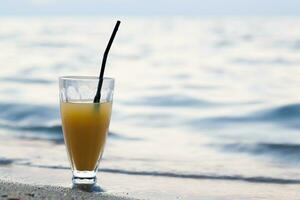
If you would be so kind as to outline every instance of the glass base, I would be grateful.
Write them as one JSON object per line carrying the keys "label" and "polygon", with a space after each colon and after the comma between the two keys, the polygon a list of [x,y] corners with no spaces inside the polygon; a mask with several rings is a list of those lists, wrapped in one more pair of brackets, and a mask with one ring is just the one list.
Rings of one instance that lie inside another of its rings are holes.
{"label": "glass base", "polygon": [[73,182],[72,189],[77,190],[81,190],[87,192],[104,192],[105,190],[103,189],[96,183],[92,185],[86,184],[74,184]]}
{"label": "glass base", "polygon": [[104,191],[97,183],[96,173],[93,171],[73,171],[72,183],[73,181],[72,189],[77,189],[89,192],[102,192]]}

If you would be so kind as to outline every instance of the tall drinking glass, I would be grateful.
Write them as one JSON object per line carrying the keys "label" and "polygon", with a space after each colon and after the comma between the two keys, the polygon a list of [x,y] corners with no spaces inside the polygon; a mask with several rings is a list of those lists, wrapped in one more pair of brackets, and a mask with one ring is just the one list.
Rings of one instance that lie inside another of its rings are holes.
{"label": "tall drinking glass", "polygon": [[100,103],[93,103],[93,100],[96,93],[99,79],[98,77],[84,76],[64,76],[59,78],[60,102],[60,107],[62,123],[64,138],[73,175],[72,181],[73,183],[73,188],[77,188],[91,191],[101,189],[96,183],[96,174],[104,149],[109,127],[112,107],[114,84],[114,79],[110,78],[104,78],[101,91]]}

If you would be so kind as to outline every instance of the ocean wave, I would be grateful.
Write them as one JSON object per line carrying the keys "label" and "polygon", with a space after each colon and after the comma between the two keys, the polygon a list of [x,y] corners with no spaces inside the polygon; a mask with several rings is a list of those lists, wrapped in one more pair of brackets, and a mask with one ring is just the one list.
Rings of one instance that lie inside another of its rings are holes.
{"label": "ocean wave", "polygon": [[[13,136],[15,136],[19,138],[24,138],[32,140],[47,140],[60,144],[64,143],[64,140],[62,132],[62,126],[60,125],[44,126],[14,126],[2,124],[0,122],[0,128],[4,128],[17,133]],[[141,140],[141,138],[125,136],[114,132],[108,132],[108,137],[113,139],[116,140],[126,140],[137,141]],[[24,133],[28,133],[29,134],[24,134]]]}
{"label": "ocean wave", "polygon": [[[53,125],[37,125],[21,125],[11,124],[0,122],[0,128],[3,128],[11,131],[15,131],[23,133],[29,133],[25,135],[23,134],[15,134],[16,137],[29,139],[32,140],[37,140],[42,139],[50,140],[56,143],[60,144],[64,142],[62,131],[62,127],[61,124]],[[139,138],[126,136],[113,132],[109,132],[108,135],[111,138],[117,140],[133,140],[137,141],[142,139]]]}
{"label": "ocean wave", "polygon": [[[63,143],[62,127],[59,118],[59,109],[51,106],[35,105],[22,104],[14,103],[0,103],[0,128],[3,129],[16,132],[15,136],[20,137],[25,137],[29,139],[45,139],[54,141],[58,143]],[[109,132],[108,136],[114,139],[119,140],[140,140],[140,138],[126,136],[113,132]],[[17,133],[29,133],[27,135]]]}
{"label": "ocean wave", "polygon": [[[29,133],[25,135],[34,137],[39,134],[41,138],[48,138],[44,136],[49,135],[49,139],[53,138],[57,139],[58,138],[62,138],[61,133],[61,126],[58,121],[59,117],[59,109],[51,106],[22,104],[16,103],[5,103],[1,102],[0,105],[0,128],[8,131],[6,132]],[[18,134],[15,135],[18,136]]]}
{"label": "ocean wave", "polygon": [[0,165],[9,165],[15,162],[16,161],[18,160],[14,159],[0,157]]}
{"label": "ocean wave", "polygon": [[61,132],[62,128],[61,129],[61,125],[26,125],[22,125],[6,123],[0,122],[0,128],[3,128],[13,130],[25,131],[34,132],[40,132],[55,133],[57,134]]}
{"label": "ocean wave", "polygon": [[[180,173],[171,172],[153,171],[148,171],[128,170],[122,169],[106,168],[102,168],[97,171],[108,173],[122,174],[126,175],[145,176],[159,177],[176,178],[186,179],[207,180],[212,180],[235,181],[239,181],[255,183],[274,184],[300,184],[300,179],[295,179],[279,178],[264,176],[257,176],[249,177],[240,175],[236,175],[202,174]],[[53,165],[37,165],[29,163],[19,163],[19,165],[24,165],[32,167],[44,168],[53,169],[65,169],[69,170],[71,168],[69,167]]]}
{"label": "ocean wave", "polygon": [[243,144],[235,143],[233,144],[227,144],[223,146],[226,149],[242,152],[251,152],[257,154],[263,153],[271,151],[272,152],[299,154],[300,154],[300,144],[279,143],[268,143],[248,144]]}
{"label": "ocean wave", "polygon": [[79,48],[80,46],[79,44],[63,42],[52,42],[48,41],[44,42],[35,42],[31,41],[33,42],[25,44],[22,46],[29,48],[36,48],[34,47],[42,48],[49,48],[47,49],[52,48]]}
{"label": "ocean wave", "polygon": [[300,128],[300,104],[287,104],[289,105],[284,105],[272,108],[265,109],[254,112],[247,115],[237,116],[222,116],[218,117],[204,118],[194,119],[190,121],[191,124],[197,126],[209,126],[209,124],[213,124],[214,126],[221,125],[225,125],[239,123],[272,123],[282,125],[288,128],[296,128],[296,129]]}
{"label": "ocean wave", "polygon": [[234,63],[240,64],[253,65],[268,65],[272,66],[277,65],[282,65],[287,66],[285,65],[299,64],[299,62],[296,62],[291,60],[285,59],[287,58],[277,57],[279,58],[265,59],[260,59],[242,58],[237,58],[231,61]]}
{"label": "ocean wave", "polygon": [[265,177],[261,176],[253,177],[249,177],[238,175],[222,175],[212,174],[214,175],[208,174],[196,174],[176,173],[168,172],[146,171],[134,171],[118,169],[112,169],[105,168],[99,170],[103,172],[131,175],[150,176],[167,177],[174,178],[195,179],[201,179],[216,180],[237,181],[243,181],[255,183],[259,183],[280,184],[300,184],[300,180],[296,179],[285,179],[281,178]]}
{"label": "ocean wave", "polygon": [[158,95],[139,98],[139,100],[129,101],[124,102],[124,104],[131,105],[140,105],[147,106],[166,107],[191,107],[208,106],[215,105],[215,103],[184,95],[164,94],[166,95]]}
{"label": "ocean wave", "polygon": [[260,112],[260,117],[258,118],[265,120],[284,120],[299,119],[300,117],[300,104],[298,103],[296,104],[290,104],[281,106],[265,111]]}
{"label": "ocean wave", "polygon": [[0,103],[0,120],[10,122],[15,124],[24,123],[29,123],[36,124],[47,123],[51,121],[56,120],[59,118],[59,108],[53,107],[54,106],[34,105],[27,104],[11,103],[2,103],[4,102]]}
{"label": "ocean wave", "polygon": [[234,144],[229,144],[221,145],[221,149],[227,151],[225,152],[245,153],[255,155],[267,155],[272,157],[283,163],[289,162],[298,163],[300,162],[300,144],[282,143],[256,143],[252,144],[238,143],[232,143]]}
{"label": "ocean wave", "polygon": [[13,77],[2,77],[1,79],[0,77],[0,81],[16,83],[29,84],[48,84],[54,82],[46,79],[34,78],[18,77],[19,78]]}

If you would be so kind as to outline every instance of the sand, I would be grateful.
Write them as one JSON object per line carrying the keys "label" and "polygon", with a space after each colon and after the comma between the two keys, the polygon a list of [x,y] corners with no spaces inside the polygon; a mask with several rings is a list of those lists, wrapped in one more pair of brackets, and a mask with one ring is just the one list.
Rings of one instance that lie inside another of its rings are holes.
{"label": "sand", "polygon": [[[99,184],[106,192],[93,194],[85,192],[71,190],[71,179],[72,175],[71,171],[67,166],[67,158],[65,158],[65,166],[59,167],[60,159],[57,155],[64,155],[65,150],[63,145],[59,145],[43,142],[45,141],[28,141],[24,139],[19,141],[0,138],[0,150],[2,158],[0,164],[0,199],[16,198],[23,199],[129,199],[149,199],[180,200],[184,199],[195,200],[203,199],[208,200],[218,200],[241,199],[253,200],[262,199],[283,200],[281,199],[295,200],[299,200],[300,185],[298,181],[290,183],[268,182],[260,182],[250,181],[246,179],[239,179],[221,178],[217,175],[207,176],[207,172],[203,177],[194,178],[169,176],[168,174],[162,176],[149,173],[131,173],[135,171],[122,170],[120,171],[100,165],[100,170],[97,174]],[[53,158],[51,163],[42,159],[42,155],[54,156],[57,162]],[[27,158],[29,154],[33,157],[32,162],[21,158]],[[220,169],[219,175],[226,174],[226,170]],[[214,178],[215,176],[220,178]]]}
{"label": "sand", "polygon": [[101,193],[90,193],[78,190],[73,190],[69,188],[50,186],[42,186],[26,184],[21,183],[11,182],[0,180],[0,199],[15,200],[20,199],[25,200],[30,199],[28,200],[41,199],[70,199],[77,200],[85,199],[112,200],[125,200],[130,199],[125,197],[120,197],[109,194]]}

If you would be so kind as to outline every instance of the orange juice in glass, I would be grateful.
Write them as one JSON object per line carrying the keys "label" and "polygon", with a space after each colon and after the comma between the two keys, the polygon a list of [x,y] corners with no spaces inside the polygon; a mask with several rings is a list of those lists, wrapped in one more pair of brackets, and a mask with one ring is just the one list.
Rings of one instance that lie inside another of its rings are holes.
{"label": "orange juice in glass", "polygon": [[64,138],[73,174],[72,183],[73,181],[73,187],[86,190],[97,190],[98,186],[96,184],[96,174],[102,154],[103,154],[105,144],[109,128],[112,106],[113,97],[114,81],[112,78],[104,78],[101,93],[100,103],[94,103],[93,100],[96,93],[99,79],[98,77],[82,76],[65,76],[59,78],[60,92],[60,107],[62,123]]}

